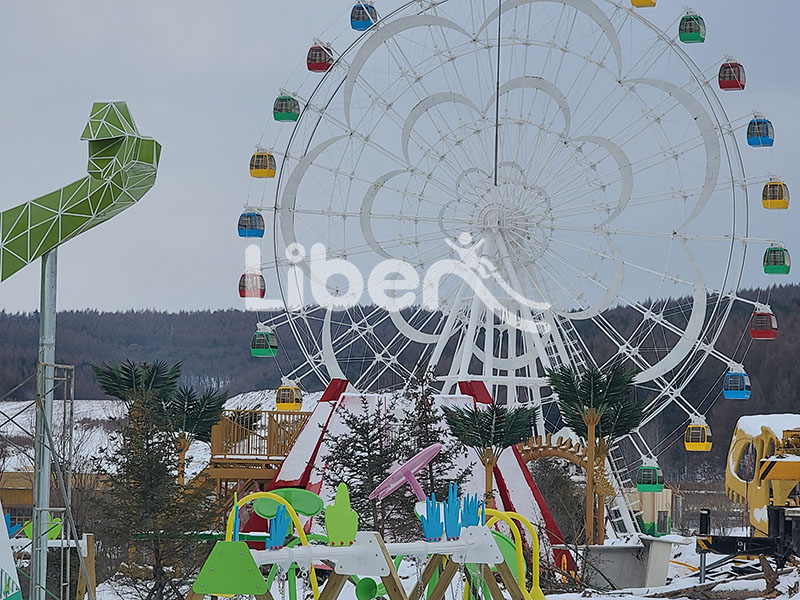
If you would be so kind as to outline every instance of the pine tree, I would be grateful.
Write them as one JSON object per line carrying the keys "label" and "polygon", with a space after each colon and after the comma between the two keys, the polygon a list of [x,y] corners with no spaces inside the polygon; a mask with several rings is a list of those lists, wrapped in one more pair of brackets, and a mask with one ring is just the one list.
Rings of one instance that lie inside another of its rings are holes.
{"label": "pine tree", "polygon": [[408,460],[417,453],[435,443],[443,443],[444,446],[440,452],[418,476],[420,483],[427,494],[435,493],[437,499],[443,500],[447,495],[449,484],[454,481],[462,488],[474,464],[460,470],[457,463],[468,456],[466,448],[450,435],[442,411],[434,402],[433,371],[420,371],[411,378],[404,394],[406,399],[405,412],[401,422],[404,442],[404,460]]}
{"label": "pine tree", "polygon": [[[138,390],[129,395],[127,423],[115,438],[116,445],[99,458],[99,467],[105,476],[108,488],[96,501],[96,508],[104,517],[100,540],[104,545],[118,548],[121,555],[132,547],[152,568],[152,579],[146,583],[144,597],[148,600],[160,600],[171,597],[182,597],[179,587],[196,574],[207,551],[191,535],[212,528],[220,516],[208,484],[183,486],[177,482],[179,459],[172,431],[152,410],[152,391]],[[177,581],[172,577],[172,570],[183,577]]]}
{"label": "pine tree", "polygon": [[398,435],[399,423],[395,413],[395,401],[373,405],[362,395],[359,410],[353,411],[343,408],[338,413],[347,432],[339,435],[325,434],[328,453],[325,457],[325,478],[334,489],[341,481],[349,487],[351,508],[359,514],[359,530],[379,531],[383,537],[395,537],[402,536],[404,513],[409,505],[406,489],[399,490],[381,502],[369,500],[369,495],[392,471],[402,457],[402,441]]}

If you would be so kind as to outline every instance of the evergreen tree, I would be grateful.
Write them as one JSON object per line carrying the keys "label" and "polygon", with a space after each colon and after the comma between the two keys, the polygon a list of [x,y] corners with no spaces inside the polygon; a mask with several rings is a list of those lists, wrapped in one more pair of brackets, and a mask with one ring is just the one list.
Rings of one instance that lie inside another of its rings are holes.
{"label": "evergreen tree", "polygon": [[404,460],[408,460],[417,453],[435,443],[444,443],[441,451],[418,476],[420,483],[427,494],[435,493],[438,500],[446,499],[450,482],[456,482],[461,489],[474,465],[470,465],[462,469],[458,469],[458,461],[468,456],[466,448],[449,435],[442,410],[435,404],[433,387],[434,375],[432,371],[420,371],[411,378],[404,394],[406,399],[405,411],[401,421],[402,436],[404,440]]}
{"label": "evergreen tree", "polygon": [[369,495],[393,470],[401,459],[403,442],[398,435],[399,424],[395,411],[395,401],[373,405],[362,395],[359,410],[353,411],[343,408],[337,412],[347,432],[338,435],[326,434],[328,453],[324,458],[327,482],[334,488],[342,481],[349,487],[351,508],[359,514],[359,530],[379,531],[383,537],[403,537],[403,529],[407,528],[406,515],[410,502],[406,497],[409,493],[404,489],[400,489],[381,502],[369,500]]}
{"label": "evergreen tree", "polygon": [[[152,409],[153,393],[145,388],[129,392],[127,423],[114,439],[115,444],[98,458],[98,468],[106,478],[108,489],[95,500],[97,511],[103,515],[101,541],[103,545],[117,548],[122,557],[127,549],[152,568],[152,579],[146,581],[143,596],[148,600],[161,600],[174,597],[183,599],[179,587],[195,576],[208,550],[191,535],[210,529],[220,516],[208,484],[184,486],[176,482],[179,460],[173,432]],[[174,580],[173,574],[180,573],[182,579]]]}

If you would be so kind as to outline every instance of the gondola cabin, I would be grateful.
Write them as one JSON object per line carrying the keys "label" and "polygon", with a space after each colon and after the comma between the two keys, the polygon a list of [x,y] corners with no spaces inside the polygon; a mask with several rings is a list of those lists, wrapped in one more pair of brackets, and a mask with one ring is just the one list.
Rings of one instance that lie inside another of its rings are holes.
{"label": "gondola cabin", "polygon": [[688,425],[684,435],[684,446],[687,451],[696,452],[709,452],[712,448],[712,436],[710,427],[705,424],[692,423]]}
{"label": "gondola cabin", "polygon": [[681,19],[679,25],[679,40],[683,43],[704,43],[706,35],[706,28],[704,20],[700,15],[692,14],[686,14]]}
{"label": "gondola cabin", "polygon": [[297,411],[302,410],[302,391],[298,386],[283,385],[278,388],[276,396],[276,409],[279,411]]}
{"label": "gondola cabin", "polygon": [[738,372],[733,371],[726,373],[723,382],[723,395],[725,399],[740,400],[746,400],[751,398],[751,385],[749,375],[743,372]]}
{"label": "gondola cabin", "polygon": [[778,325],[777,320],[774,314],[770,312],[763,312],[755,311],[751,317],[749,328],[751,339],[758,340],[773,340],[777,338],[778,332]]}
{"label": "gondola cabin", "polygon": [[786,248],[779,246],[770,246],[765,252],[763,260],[763,269],[766,274],[790,274],[791,262],[789,252]]}
{"label": "gondola cabin", "polygon": [[299,119],[300,111],[300,105],[298,100],[291,96],[279,96],[275,101],[273,105],[273,116],[275,121],[282,122],[295,122]]}
{"label": "gondola cabin", "polygon": [[365,31],[371,27],[378,20],[376,10],[373,5],[365,2],[361,2],[354,5],[351,11],[351,28],[357,31]]}
{"label": "gondola cabin", "polygon": [[639,492],[661,492],[664,488],[664,477],[662,469],[655,465],[650,465],[644,464],[638,468],[636,475],[636,487]]}
{"label": "gondola cabin", "polygon": [[764,186],[762,192],[762,204],[765,209],[776,210],[782,210],[789,208],[789,195],[788,186],[784,183],[780,181],[769,181]]}
{"label": "gondola cabin", "polygon": [[238,236],[244,238],[263,238],[265,230],[265,223],[263,217],[260,213],[250,212],[245,212],[240,215],[238,222]]}
{"label": "gondola cabin", "polygon": [[718,80],[720,89],[725,90],[738,90],[740,91],[745,89],[746,79],[744,67],[739,62],[727,62],[722,64],[719,71]]}
{"label": "gondola cabin", "polygon": [[655,7],[657,0],[631,0],[631,4],[634,8]]}
{"label": "gondola cabin", "polygon": [[243,298],[264,298],[265,296],[266,288],[265,281],[262,275],[258,273],[245,273],[240,277],[239,284],[239,295]]}
{"label": "gondola cabin", "polygon": [[277,336],[273,331],[259,330],[254,333],[251,339],[251,356],[260,358],[265,357],[275,357],[278,353],[278,347]]}
{"label": "gondola cabin", "polygon": [[772,147],[774,143],[774,128],[772,124],[768,119],[762,118],[755,118],[749,121],[747,129],[747,142],[750,147]]}
{"label": "gondola cabin", "polygon": [[323,46],[315,45],[310,48],[307,55],[307,67],[310,72],[327,72],[332,66],[334,62],[332,51],[328,48]]}
{"label": "gondola cabin", "polygon": [[276,161],[272,153],[259,151],[253,154],[250,161],[250,175],[255,178],[274,178],[276,174]]}

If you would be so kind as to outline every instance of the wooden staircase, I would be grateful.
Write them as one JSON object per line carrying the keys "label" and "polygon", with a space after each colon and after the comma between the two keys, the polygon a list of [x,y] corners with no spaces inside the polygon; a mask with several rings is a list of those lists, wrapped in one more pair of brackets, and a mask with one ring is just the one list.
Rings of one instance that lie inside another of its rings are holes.
{"label": "wooden staircase", "polygon": [[274,478],[311,413],[294,411],[229,410],[224,412],[219,422],[213,427],[211,435],[211,459],[208,467],[204,472],[216,482],[217,497],[227,506],[231,505],[234,491],[244,494],[267,488]]}

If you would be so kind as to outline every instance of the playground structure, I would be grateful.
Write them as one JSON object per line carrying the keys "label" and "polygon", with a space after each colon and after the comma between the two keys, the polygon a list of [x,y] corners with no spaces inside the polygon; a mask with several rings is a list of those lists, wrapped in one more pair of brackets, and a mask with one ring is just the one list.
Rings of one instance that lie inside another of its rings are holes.
{"label": "playground structure", "polygon": [[311,413],[299,411],[226,410],[219,421],[211,430],[211,457],[205,473],[215,481],[217,497],[227,505],[232,502],[234,490],[242,494],[270,487]]}
{"label": "playground structure", "polygon": [[[538,540],[535,528],[522,515],[483,508],[476,497],[459,499],[453,486],[442,516],[442,507],[433,497],[428,499],[426,514],[421,517],[427,540],[407,543],[385,543],[377,532],[358,532],[358,516],[350,508],[346,484],[339,484],[335,503],[324,509],[326,534],[310,541],[295,509],[295,503],[308,506],[310,497],[316,497],[316,514],[322,510],[322,499],[306,490],[283,489],[281,494],[265,492],[255,493],[238,500],[229,513],[225,541],[217,542],[193,586],[188,600],[206,595],[253,595],[259,598],[271,598],[276,575],[289,578],[289,599],[297,600],[296,570],[307,574],[314,599],[332,600],[338,598],[348,580],[355,584],[358,600],[371,600],[379,594],[394,600],[419,600],[426,589],[428,600],[441,600],[458,573],[464,576],[464,598],[468,597],[470,587],[480,586],[492,600],[502,600],[504,596],[493,574],[497,572],[507,592],[515,600],[544,600],[538,581]],[[248,503],[268,502],[268,508],[254,508],[264,516],[271,515],[268,532],[247,534],[247,541],[265,541],[266,550],[253,550],[238,536],[238,511]],[[405,556],[427,561],[411,591],[407,595],[396,570]],[[515,522],[520,523],[530,538],[533,554],[531,588],[526,583],[521,531]],[[323,561],[333,564],[333,571],[320,591],[315,565]],[[514,541],[488,528],[499,520],[510,529]],[[270,576],[266,581],[258,571],[262,565],[271,565]],[[296,537],[285,543],[293,526]],[[444,529],[447,533],[447,541],[441,537]],[[381,579],[380,590],[374,579]]]}

